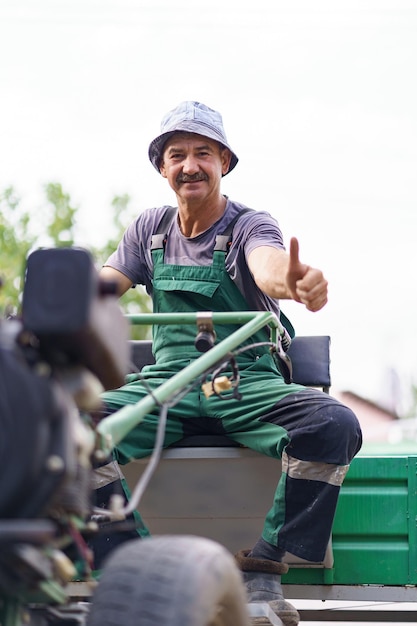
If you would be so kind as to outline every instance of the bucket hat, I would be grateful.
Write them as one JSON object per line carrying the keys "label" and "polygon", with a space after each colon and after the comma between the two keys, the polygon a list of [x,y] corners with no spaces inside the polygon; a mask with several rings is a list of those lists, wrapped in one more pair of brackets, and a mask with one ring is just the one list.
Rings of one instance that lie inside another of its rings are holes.
{"label": "bucket hat", "polygon": [[229,145],[226,136],[223,125],[221,114],[205,105],[195,101],[184,101],[175,108],[167,113],[162,120],[161,125],[161,134],[154,139],[150,144],[148,153],[150,160],[158,173],[162,157],[164,145],[169,138],[179,131],[194,133],[209,138],[218,142],[230,150],[232,156],[228,173],[237,165],[238,158]]}

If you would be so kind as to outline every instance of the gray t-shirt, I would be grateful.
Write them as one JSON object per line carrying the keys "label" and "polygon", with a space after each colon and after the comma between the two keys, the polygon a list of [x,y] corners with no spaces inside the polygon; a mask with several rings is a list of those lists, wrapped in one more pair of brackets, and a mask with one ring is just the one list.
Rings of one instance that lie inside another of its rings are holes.
{"label": "gray t-shirt", "polygon": [[[279,302],[263,293],[256,285],[247,265],[247,258],[251,251],[257,247],[265,245],[277,248],[284,249],[282,234],[277,222],[269,213],[262,211],[249,211],[240,217],[233,228],[233,237],[231,247],[226,259],[226,269],[229,275],[245,298],[250,310],[269,310],[279,315]],[[151,253],[151,240],[167,207],[146,209],[128,226],[117,249],[108,259],[105,264],[118,270],[128,277],[133,283],[145,285],[148,294],[152,295],[152,285],[153,265]],[[222,233],[237,213],[247,207],[228,199],[225,211],[222,217],[207,230],[192,238],[185,237],[180,230],[177,219],[173,219],[169,228],[165,254],[165,263],[181,265],[211,265],[216,235]]]}

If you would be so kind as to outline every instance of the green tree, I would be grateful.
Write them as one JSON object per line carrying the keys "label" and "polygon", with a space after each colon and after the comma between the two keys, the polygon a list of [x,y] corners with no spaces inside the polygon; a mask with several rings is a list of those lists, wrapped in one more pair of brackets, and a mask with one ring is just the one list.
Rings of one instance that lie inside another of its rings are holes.
{"label": "green tree", "polygon": [[57,183],[50,183],[45,186],[45,192],[48,203],[47,210],[50,218],[46,220],[47,225],[46,232],[49,238],[51,247],[68,247],[74,245],[75,236],[74,231],[76,223],[76,216],[78,208],[71,206],[71,200],[69,195],[63,191],[61,184]]}
{"label": "green tree", "polygon": [[[27,256],[30,251],[39,247],[68,247],[76,245],[76,223],[78,208],[73,205],[69,194],[64,191],[60,183],[52,182],[44,186],[46,202],[38,211],[23,210],[21,199],[12,186],[0,193],[0,277],[2,284],[0,291],[0,315],[14,315],[19,311]],[[114,237],[101,247],[92,247],[90,251],[98,267],[102,265],[108,257],[116,248],[126,226],[133,216],[129,214],[130,197],[126,194],[114,198],[112,202],[114,230]],[[121,307],[127,313],[150,312],[150,297],[140,288],[130,289],[120,300]],[[141,338],[149,336],[149,328],[144,326],[135,326],[132,330],[132,337]]]}
{"label": "green tree", "polygon": [[[128,223],[133,219],[133,214],[130,207],[130,196],[126,194],[115,196],[111,203],[113,211],[113,215],[114,235],[103,247],[92,250],[93,255],[98,265],[101,266],[116,248]],[[134,314],[147,313],[152,310],[151,300],[144,290],[141,286],[130,289],[121,297],[120,302],[122,309],[127,313]],[[146,338],[150,336],[150,327],[139,325],[132,326],[132,338],[138,339],[142,338]]]}
{"label": "green tree", "polygon": [[[27,256],[31,249],[38,247],[57,247],[70,246],[74,244],[74,231],[77,208],[71,206],[70,196],[62,190],[62,186],[58,183],[49,183],[44,188],[47,203],[38,211],[23,210],[21,199],[13,187],[9,187],[0,193],[0,272],[2,279],[2,288],[0,292],[0,309],[6,315],[14,315],[18,312],[20,304]],[[39,230],[45,222],[47,226],[45,230]]]}
{"label": "green tree", "polygon": [[29,251],[35,242],[35,238],[30,232],[30,225],[31,217],[30,213],[20,210],[20,199],[13,187],[7,187],[0,195],[0,278],[1,282],[0,297],[0,312],[3,311],[6,316],[16,314],[19,305],[24,276],[26,258]]}

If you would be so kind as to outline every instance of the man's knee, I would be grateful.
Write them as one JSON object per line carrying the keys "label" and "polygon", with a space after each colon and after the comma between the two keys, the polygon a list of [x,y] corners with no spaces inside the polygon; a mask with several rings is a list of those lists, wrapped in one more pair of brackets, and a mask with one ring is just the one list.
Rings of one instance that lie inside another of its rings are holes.
{"label": "man's knee", "polygon": [[273,422],[283,427],[289,433],[290,442],[287,448],[288,454],[301,460],[323,462],[339,465],[349,464],[362,445],[362,438],[360,425],[356,416],[352,410],[331,396],[311,389],[305,389],[297,393],[289,395],[278,403],[270,413],[262,419]]}
{"label": "man's knee", "polygon": [[348,464],[359,451],[362,444],[362,436],[360,424],[355,414],[350,408],[335,400],[332,402],[325,402],[316,410],[315,419],[320,425],[319,430],[320,433],[319,440],[323,439],[324,449],[328,449],[330,457],[326,462],[341,464]]}

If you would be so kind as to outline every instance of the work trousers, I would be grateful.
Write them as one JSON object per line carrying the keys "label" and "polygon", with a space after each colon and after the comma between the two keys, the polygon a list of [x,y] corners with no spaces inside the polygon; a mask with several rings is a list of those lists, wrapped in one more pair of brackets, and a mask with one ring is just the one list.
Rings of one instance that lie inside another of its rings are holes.
{"label": "work trousers", "polygon": [[[352,459],[359,450],[362,442],[360,425],[353,412],[328,394],[295,384],[286,384],[278,372],[271,356],[266,354],[250,362],[240,361],[239,400],[229,391],[222,398],[214,394],[207,398],[199,385],[193,388],[173,406],[169,409],[165,435],[164,448],[173,445],[188,435],[205,434],[224,434],[237,443],[273,458],[282,459],[282,471],[275,494],[271,494],[271,509],[266,513],[264,527],[259,532],[266,541],[301,558],[315,562],[322,560],[329,540],[340,488]],[[127,404],[136,403],[149,392],[186,365],[186,361],[167,362],[146,367],[143,375],[145,383],[138,379],[117,390],[102,394],[107,413],[112,413]],[[115,448],[114,459],[120,466],[135,458],[147,457],[152,453],[159,417],[158,406]],[[109,479],[98,479],[97,486],[107,490],[110,483],[120,484],[121,476],[116,469],[112,479],[111,463],[106,468]],[[141,520],[138,524],[138,533],[144,537],[150,533]]]}

